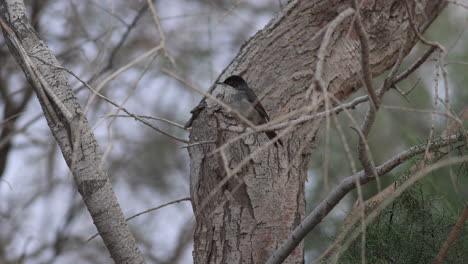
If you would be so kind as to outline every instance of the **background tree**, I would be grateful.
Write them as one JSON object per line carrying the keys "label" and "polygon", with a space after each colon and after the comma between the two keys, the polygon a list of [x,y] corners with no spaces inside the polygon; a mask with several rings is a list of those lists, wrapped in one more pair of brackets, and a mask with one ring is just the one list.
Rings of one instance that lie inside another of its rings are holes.
{"label": "background tree", "polygon": [[[226,70],[221,78],[235,69],[241,71],[247,61],[257,61],[257,68],[242,73],[257,92],[269,112],[283,127],[278,132],[290,141],[277,157],[270,155],[268,161],[281,171],[305,178],[307,173],[309,180],[302,193],[313,209],[344,176],[353,174],[354,170],[335,164],[342,164],[356,153],[359,137],[348,126],[359,127],[368,109],[364,103],[351,113],[358,123],[350,122],[347,112],[342,112],[335,123],[335,115],[321,116],[323,125],[316,119],[298,126],[276,119],[287,110],[289,87],[297,87],[301,92],[316,84],[309,99],[316,98],[308,112],[296,112],[298,118],[328,108],[320,95],[323,90],[314,81],[317,58],[328,28],[350,5],[329,2],[310,6],[303,1],[266,1],[244,2],[178,1],[155,3],[155,11],[160,17],[160,26],[155,21],[155,15],[146,3],[111,0],[107,6],[98,1],[31,1],[29,8],[31,21],[65,68],[71,70],[94,88],[107,81],[100,93],[126,108],[130,113],[169,119],[181,123],[188,119],[188,113],[201,96],[180,84],[174,76],[192,86],[209,87],[237,52],[240,45],[272,18],[280,16],[243,47],[240,54]],[[4,262],[81,262],[100,263],[109,261],[107,255],[102,253],[102,242],[97,239],[85,242],[96,231],[68,175],[68,170],[45,123],[36,100],[29,101],[31,91],[5,45],[0,45],[4,63],[1,69],[5,121],[2,127],[9,134],[2,134],[2,148],[8,142],[13,144],[2,153],[7,161],[0,190],[2,219],[0,256]],[[395,86],[407,92],[408,104],[395,88],[386,93],[375,123],[367,140],[375,164],[379,165],[408,147],[438,141],[440,132],[465,106],[463,83],[464,55],[466,10],[463,5],[451,3],[425,37],[434,41],[440,41],[449,57],[443,57],[440,48],[434,48],[419,70]],[[112,182],[125,214],[130,215],[166,202],[188,196],[188,161],[184,150],[176,150],[184,146],[127,117],[128,113],[119,111],[107,101],[99,99],[88,105],[89,90],[76,77],[68,77],[83,107],[88,106],[87,116],[101,145]],[[193,215],[188,204],[165,208],[163,212],[142,215],[128,222],[147,262],[186,263],[191,261],[190,246]],[[362,20],[356,20],[355,14],[350,14],[331,31],[330,43],[323,52],[324,78],[335,72],[327,66],[338,54],[340,41],[354,43],[350,59],[355,64],[347,74],[361,72],[360,34],[350,26],[350,21],[362,21],[371,43],[371,69],[374,75],[389,67],[397,60],[399,49],[387,49],[393,52],[374,55],[373,22],[383,28],[386,23],[377,23],[378,12],[368,12],[382,3],[363,1],[360,7]],[[363,187],[363,196],[353,195],[343,201],[314,231],[306,242],[307,261],[317,258],[332,241],[344,216],[352,208],[353,200],[371,197],[403,175],[404,166],[410,167],[415,162],[408,162],[391,172],[396,178],[382,177],[380,187],[368,184]],[[466,200],[466,170],[453,164],[447,171],[447,176],[427,177],[422,181],[422,189],[429,197],[442,196],[442,202],[432,209],[448,208],[452,216],[444,220],[450,226],[454,224]],[[234,167],[239,160],[256,149],[262,149],[261,153],[277,153],[274,148],[264,149],[266,141],[259,133],[238,141],[223,149]],[[231,126],[224,126],[225,116],[218,113],[210,117],[220,118],[209,132],[223,136],[213,138],[219,141],[189,148],[193,155],[193,149],[219,147],[229,139],[242,132],[232,119],[227,119]],[[237,177],[216,190],[223,194],[235,193],[228,203],[243,203],[252,195],[248,180],[243,188],[245,177]],[[408,25],[407,8],[401,3],[389,6],[392,19],[402,18],[397,28],[406,29],[409,42],[418,40]],[[267,259],[294,227],[289,224],[286,230],[277,229],[276,244],[251,255],[256,259]],[[414,24],[430,21],[438,15],[410,2],[410,10],[414,11]],[[404,58],[400,73],[427,52],[428,46],[421,45]],[[268,175],[261,169],[265,162],[265,154],[259,154],[237,176],[242,176],[255,167],[257,175]],[[144,119],[172,135],[185,138],[184,130],[157,120]],[[303,71],[291,77],[280,70],[307,59],[311,56],[312,60],[302,66]],[[132,61],[162,43],[165,49],[157,56],[147,56],[139,63],[125,68]],[[311,142],[319,138],[317,151],[294,151],[300,143]],[[300,156],[288,158],[302,166],[288,168],[288,164],[279,162],[285,153],[294,153]],[[454,150],[463,158],[463,148],[453,144],[449,155],[440,156],[455,163]],[[212,202],[223,202],[223,197],[214,197],[206,200],[206,210],[218,210]],[[355,73],[347,84],[354,89],[360,86],[361,81]],[[304,26],[299,23],[302,15],[313,26],[303,31],[293,31]],[[307,40],[293,49],[287,48],[295,41],[295,35]],[[330,89],[329,107],[337,103],[331,95],[341,89],[336,80],[337,89]],[[270,198],[278,200],[277,207],[289,205],[271,192]],[[212,260],[222,260],[223,252],[213,250]],[[295,218],[283,219],[296,225],[299,220],[296,214],[286,214]],[[312,124],[315,128],[324,127],[319,135],[307,128]],[[342,150],[344,143],[336,144],[344,137],[351,151]],[[226,251],[236,253],[221,240],[217,240]],[[405,52],[409,51],[412,44],[401,41]],[[262,46],[272,35],[278,35],[268,46]],[[298,213],[305,215],[303,201],[298,207]],[[255,237],[263,227],[263,222],[251,234]],[[305,133],[302,141],[291,140],[301,133]],[[445,237],[442,233],[437,239],[441,248]],[[300,262],[302,255],[299,249],[294,256]],[[304,34],[310,30],[321,30],[319,34]],[[352,248],[360,260],[362,250]],[[355,156],[357,171],[362,157]],[[267,67],[268,63],[279,66],[274,71]],[[225,167],[219,166],[218,175],[223,176]],[[357,229],[361,231],[362,218],[358,218]],[[373,254],[372,247],[367,246],[365,254]],[[203,236],[195,236],[195,243],[203,241]],[[449,88],[451,96],[444,96],[445,87]],[[341,100],[352,91],[336,96]],[[297,56],[289,65],[285,59],[292,57]],[[265,56],[265,50],[275,54],[271,57]],[[320,234],[331,241],[324,244]],[[248,151],[243,154],[232,151],[237,149]],[[259,240],[271,245],[272,239]],[[190,134],[199,133],[195,125]],[[450,109],[443,106],[447,97]],[[284,26],[285,33],[274,30]],[[225,255],[228,261],[238,257]],[[382,79],[372,84],[378,88]],[[204,187],[217,183],[204,182]],[[379,60],[389,60],[380,66]],[[414,85],[418,77],[424,80]],[[217,166],[224,163],[216,159]],[[325,11],[314,13],[322,7]],[[465,120],[460,114],[458,121]]]}

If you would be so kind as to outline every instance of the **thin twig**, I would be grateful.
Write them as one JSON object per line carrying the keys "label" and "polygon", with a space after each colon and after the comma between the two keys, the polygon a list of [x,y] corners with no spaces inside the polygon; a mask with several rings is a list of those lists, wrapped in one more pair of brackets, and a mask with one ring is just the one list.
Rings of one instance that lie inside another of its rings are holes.
{"label": "thin twig", "polygon": [[[113,127],[114,121],[118,118],[113,115],[117,115],[120,111],[119,107],[118,109],[113,109],[109,110],[108,114],[103,115],[106,116],[112,116],[107,126],[107,135],[109,144],[107,146],[103,154],[103,158],[101,162],[100,166],[104,166],[104,164],[114,145],[114,139],[113,141],[114,132]],[[153,63],[157,56],[155,53],[146,63],[143,68],[141,72],[135,81],[130,88],[126,96],[123,101],[118,105],[122,107],[130,99],[134,92],[137,88],[141,80],[149,69],[151,64]],[[107,118],[105,117],[99,119],[96,123],[93,128],[97,128]]]}
{"label": "thin twig", "polygon": [[[444,167],[450,166],[461,163],[468,162],[468,156],[463,156],[459,157],[454,157],[428,166],[417,172],[413,175],[391,194],[389,198],[385,200],[380,204],[370,213],[366,219],[366,225],[372,222],[380,213],[384,209],[406,190],[416,182],[426,176],[431,172]],[[336,262],[344,251],[345,252],[353,241],[359,236],[361,230],[357,229],[350,235],[350,238],[341,246],[339,250],[334,256]]]}
{"label": "thin twig", "polygon": [[361,62],[363,83],[366,90],[370,97],[371,106],[372,106],[376,112],[379,103],[379,99],[376,94],[372,82],[372,74],[370,68],[370,56],[369,37],[363,26],[360,14],[359,5],[357,0],[353,0],[353,6],[355,9],[354,25],[360,41],[361,55]]}
{"label": "thin twig", "polygon": [[[266,124],[258,126],[256,130],[253,130],[249,128],[245,128],[238,126],[231,126],[226,129],[230,131],[240,133],[245,131],[246,133],[239,136],[242,137],[250,135],[254,133],[269,131],[275,131],[280,130],[286,128],[290,126],[294,126],[298,125],[324,117],[333,113],[337,114],[347,109],[353,109],[360,104],[368,101],[368,97],[366,94],[365,96],[361,96],[354,99],[350,102],[341,104],[330,110],[321,112],[311,115],[306,115],[293,120],[288,121],[273,125],[275,121],[270,122]],[[236,139],[239,140],[239,138]]]}
{"label": "thin twig", "polygon": [[[127,218],[126,221],[128,221],[139,216],[143,214],[149,213],[149,212],[157,210],[172,204],[178,203],[184,201],[191,201],[191,198],[187,197],[185,198],[183,198],[166,203],[158,206],[154,208],[149,209],[136,214],[132,216]],[[99,235],[99,233],[97,233],[95,234],[86,241],[89,242],[93,239]]]}
{"label": "thin twig", "polygon": [[[268,260],[266,264],[278,264],[285,260],[308,233],[325,218],[328,214],[341,200],[347,194],[356,187],[356,177],[361,185],[366,183],[375,179],[372,175],[368,175],[363,171],[358,172],[358,173],[348,177],[332,190],[328,196],[317,205],[313,211],[298,225],[286,240],[282,243]],[[422,144],[411,148],[395,156],[376,168],[379,176],[385,175],[399,165],[411,158],[424,152],[426,148],[426,144]],[[432,143],[430,147],[432,149],[438,149],[454,143],[461,142],[466,145],[463,135],[459,133],[449,137],[445,137]]]}
{"label": "thin twig", "polygon": [[[316,64],[315,79],[309,88],[312,91],[315,85],[319,87],[324,96],[325,108],[327,112],[330,108],[329,100],[327,95],[328,93],[326,89],[327,86],[324,82],[322,78],[325,61],[325,57],[329,47],[331,40],[332,36],[336,29],[344,20],[346,18],[351,15],[355,12],[352,8],[348,8],[342,12],[332,21],[328,25],[317,55],[318,60]],[[325,149],[324,153],[323,166],[324,184],[325,190],[328,189],[328,174],[329,148],[330,136],[328,132],[330,129],[330,120],[329,115],[326,115]],[[302,152],[301,150],[298,154]]]}
{"label": "thin twig", "polygon": [[441,248],[433,264],[441,264],[443,261],[449,249],[456,239],[458,235],[461,231],[465,223],[468,218],[468,203],[466,203],[462,212],[458,220],[453,229],[449,235],[443,246]]}
{"label": "thin twig", "polygon": [[404,111],[411,112],[419,113],[434,114],[444,116],[454,120],[458,122],[461,122],[459,118],[450,113],[444,112],[440,112],[435,110],[425,109],[420,109],[405,107],[396,106],[386,105],[381,105],[381,107],[387,109]]}
{"label": "thin twig", "polygon": [[43,100],[48,113],[56,124],[60,123],[59,119],[55,110],[52,105],[51,99],[55,105],[57,103],[57,108],[61,111],[67,122],[70,122],[73,117],[71,113],[63,104],[59,99],[58,101],[57,95],[53,92],[51,88],[45,80],[40,72],[31,60],[30,57],[19,40],[17,38],[14,32],[10,28],[3,20],[0,16],[0,24],[10,39],[17,50],[21,58],[24,62],[25,69],[28,73],[33,85],[37,92],[38,97],[39,97]]}
{"label": "thin twig", "polygon": [[[184,126],[177,123],[173,121],[171,121],[167,119],[162,118],[153,116],[141,115],[136,115],[137,117],[145,119],[150,119],[154,120],[161,121],[179,128],[187,131],[187,130]],[[109,115],[105,117],[123,117],[127,118],[132,117],[133,119],[133,116],[129,115]]]}
{"label": "thin twig", "polygon": [[[437,106],[438,98],[439,99],[437,85],[438,87],[438,81],[439,71],[437,70],[437,66],[439,67],[443,77],[445,93],[444,104],[445,108],[448,114],[450,112],[449,105],[449,87],[448,74],[446,69],[446,65],[447,51],[440,43],[427,40],[422,35],[419,31],[414,22],[411,7],[408,0],[404,0],[406,8],[408,14],[408,18],[410,25],[414,32],[417,38],[424,44],[429,46],[434,49],[438,49],[440,52],[438,61],[439,61],[438,65],[436,66],[435,95],[434,105]],[[431,129],[430,129],[428,145],[430,144],[434,131],[435,124],[434,123],[434,115],[431,115]],[[426,156],[428,152],[426,149]]]}
{"label": "thin twig", "polygon": [[393,86],[406,78],[423,64],[432,54],[438,48],[435,46],[430,46],[430,48],[414,63],[407,69],[402,73],[398,75],[392,83]]}
{"label": "thin twig", "polygon": [[237,111],[233,109],[228,105],[214,96],[209,93],[207,93],[198,87],[194,85],[193,85],[181,77],[174,73],[168,70],[164,69],[160,70],[169,76],[182,83],[188,87],[192,89],[209,99],[213,101],[219,105],[228,112],[231,112],[235,114],[239,119],[250,127],[256,129],[257,126],[255,125],[249,120],[244,116]]}
{"label": "thin twig", "polygon": [[128,221],[143,214],[153,211],[154,211],[172,204],[178,203],[184,201],[191,201],[191,198],[189,197],[185,197],[187,198],[183,198],[166,203],[161,205],[154,208],[149,209],[142,212],[136,214],[126,219]]}
{"label": "thin twig", "polygon": [[331,22],[329,24],[326,31],[319,50],[318,53],[317,57],[318,59],[315,73],[316,79],[321,79],[323,73],[323,69],[325,60],[326,53],[328,49],[329,44],[331,40],[332,35],[335,31],[338,26],[342,23],[344,19],[351,15],[356,11],[351,8],[348,8],[342,12]]}
{"label": "thin twig", "polygon": [[175,66],[175,61],[172,56],[168,53],[168,51],[166,47],[166,39],[160,20],[159,16],[153,3],[152,4],[152,0],[147,0],[147,3],[150,8],[153,19],[157,27],[161,40],[161,44],[163,48],[164,54],[169,60],[173,66],[174,64]]}
{"label": "thin twig", "polygon": [[180,147],[180,149],[194,147],[192,146],[196,146],[204,144],[213,144],[217,142],[214,140],[209,140],[205,141],[197,142],[190,144]]}
{"label": "thin twig", "polygon": [[[121,110],[130,116],[136,119],[142,123],[155,130],[171,138],[186,144],[188,143],[188,141],[170,134],[160,129],[152,124],[132,113],[124,107],[121,106],[105,96],[101,94],[78,76],[72,71],[64,67],[59,66],[57,65],[53,65],[36,57],[35,58],[51,66],[64,71],[70,74],[84,85],[95,95],[111,104],[117,108]],[[30,55],[33,56],[34,58],[34,55]]]}
{"label": "thin twig", "polygon": [[41,113],[39,114],[38,114],[34,117],[19,128],[17,128],[5,137],[0,140],[0,148],[1,148],[10,141],[13,136],[17,134],[21,133],[27,130],[28,127],[32,125],[36,122],[40,120],[43,116],[43,114]]}
{"label": "thin twig", "polygon": [[[358,209],[355,205],[352,211],[344,220],[342,225],[343,229],[332,244],[327,249],[319,258],[313,261],[313,263],[318,263],[325,258],[329,258],[332,253],[336,252],[337,247],[342,244],[346,237],[358,220],[358,217],[355,216]],[[365,202],[365,210],[368,212],[376,208],[376,206],[386,199],[395,192],[396,188],[396,184],[392,184],[384,190]],[[411,169],[411,174],[421,169],[427,165],[422,158],[420,161],[413,165]],[[454,133],[460,124],[454,121],[453,124],[447,128],[444,132],[445,135],[450,135]],[[463,118],[463,110],[460,114],[460,118]],[[438,159],[439,160],[445,156],[441,155]],[[358,207],[362,207],[362,204],[359,204]]]}
{"label": "thin twig", "polygon": [[16,118],[24,113],[24,111],[20,112],[19,112],[12,115],[1,121],[0,122],[0,126],[3,126],[9,123],[9,121],[10,121]]}
{"label": "thin twig", "polygon": [[466,4],[461,3],[455,0],[444,0],[447,1],[449,3],[460,6],[464,8],[468,9],[468,5]]}

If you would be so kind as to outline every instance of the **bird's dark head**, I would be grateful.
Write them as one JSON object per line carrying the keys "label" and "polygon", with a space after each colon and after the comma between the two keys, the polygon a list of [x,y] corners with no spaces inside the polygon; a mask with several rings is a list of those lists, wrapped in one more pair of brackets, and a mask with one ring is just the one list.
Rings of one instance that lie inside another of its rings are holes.
{"label": "bird's dark head", "polygon": [[218,84],[223,84],[228,85],[234,88],[239,88],[248,86],[247,85],[247,84],[243,78],[237,75],[233,75],[224,80],[224,82],[220,83],[218,81]]}

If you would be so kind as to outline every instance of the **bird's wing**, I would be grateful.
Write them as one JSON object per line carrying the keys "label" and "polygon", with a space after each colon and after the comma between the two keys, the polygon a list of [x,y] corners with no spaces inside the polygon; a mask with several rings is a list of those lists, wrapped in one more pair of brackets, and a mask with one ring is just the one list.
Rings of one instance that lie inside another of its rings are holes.
{"label": "bird's wing", "polygon": [[255,93],[249,88],[245,90],[246,91],[248,99],[250,102],[255,104],[255,105],[254,109],[260,113],[261,115],[265,117],[265,121],[267,122],[269,121],[269,117],[266,111],[263,106],[260,102]]}
{"label": "bird's wing", "polygon": [[267,122],[269,121],[269,117],[266,111],[258,99],[257,98],[257,102],[255,106],[255,110],[262,114],[262,116],[264,116]]}

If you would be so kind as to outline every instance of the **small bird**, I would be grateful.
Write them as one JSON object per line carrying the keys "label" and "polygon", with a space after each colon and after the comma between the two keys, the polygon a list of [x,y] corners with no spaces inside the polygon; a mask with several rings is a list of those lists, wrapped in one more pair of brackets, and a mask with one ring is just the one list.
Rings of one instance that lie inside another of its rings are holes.
{"label": "small bird", "polygon": [[[217,84],[223,85],[229,87],[226,91],[224,99],[224,102],[237,111],[237,112],[255,125],[259,125],[267,123],[269,121],[269,117],[253,90],[250,89],[247,84],[243,78],[237,75],[232,75],[223,82],[217,82]],[[273,131],[266,131],[265,133],[268,137],[271,140],[278,135]],[[278,139],[277,141],[283,146],[282,140]],[[276,141],[274,146],[277,146]]]}

